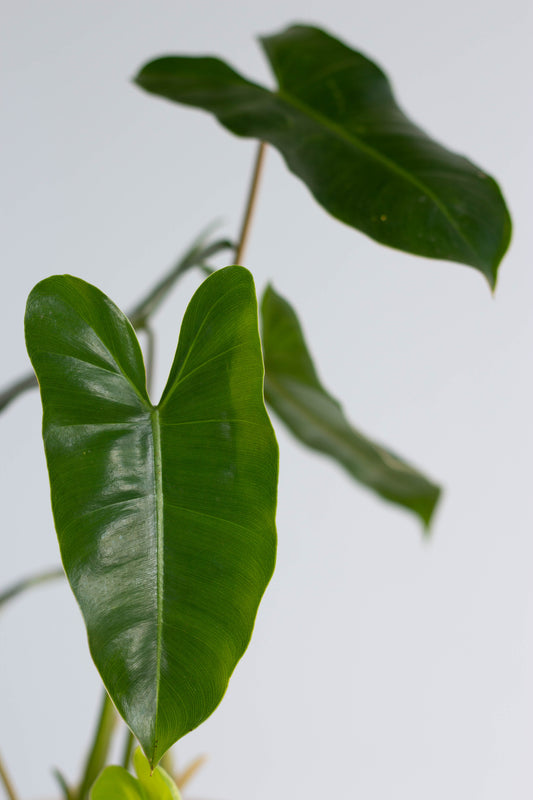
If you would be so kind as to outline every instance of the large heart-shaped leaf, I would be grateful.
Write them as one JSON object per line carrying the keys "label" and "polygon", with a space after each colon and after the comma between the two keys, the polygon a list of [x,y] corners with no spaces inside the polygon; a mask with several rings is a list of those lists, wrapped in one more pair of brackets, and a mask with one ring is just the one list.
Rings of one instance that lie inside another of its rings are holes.
{"label": "large heart-shaped leaf", "polygon": [[299,440],[311,448],[330,456],[346,469],[354,478],[372,489],[384,498],[416,512],[428,526],[440,494],[439,488],[418,471],[388,450],[367,438],[349,424],[339,404],[322,386],[307,348],[299,321],[291,305],[270,287],[264,293],[261,307],[262,325],[262,338],[265,366],[265,397],[268,403]]}
{"label": "large heart-shaped leaf", "polygon": [[220,702],[232,672],[250,639],[258,604],[273,571],[276,541],[274,521],[277,479],[277,444],[263,403],[263,370],[252,276],[242,267],[229,267],[214,274],[199,287],[186,312],[168,382],[158,405],[153,407],[146,392],[144,364],[138,343],[129,321],[99,290],[76,278],[57,275],[38,284],[29,297],[26,318],[27,347],[40,383],[44,414],[43,429],[54,516],[64,566],[86,622],[91,653],[111,697],[154,765],[174,741],[203,721]]}
{"label": "large heart-shaped leaf", "polygon": [[278,81],[278,91],[271,91],[247,80],[217,58],[165,57],[146,64],[135,80],[145,90],[176,101],[212,112],[227,129],[240,136],[252,137],[271,143],[281,152],[290,170],[301,178],[322,206],[334,216],[383,243],[416,254],[461,262],[478,268],[494,287],[499,263],[510,241],[510,218],[496,182],[468,160],[443,148],[412,123],[397,105],[388,80],[380,68],[360,54],[317,28],[299,25],[260,40]]}

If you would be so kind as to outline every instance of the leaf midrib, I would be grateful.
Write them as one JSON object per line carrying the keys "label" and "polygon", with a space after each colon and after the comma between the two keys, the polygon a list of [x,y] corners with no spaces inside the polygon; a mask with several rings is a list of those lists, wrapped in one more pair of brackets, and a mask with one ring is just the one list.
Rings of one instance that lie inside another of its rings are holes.
{"label": "leaf midrib", "polygon": [[157,581],[156,598],[157,621],[156,640],[156,688],[154,718],[155,722],[154,747],[151,762],[153,768],[156,759],[157,735],[159,708],[159,695],[160,687],[162,646],[164,571],[164,529],[163,506],[164,502],[162,480],[161,424],[158,408],[152,408],[151,416],[153,447],[153,471],[156,526],[156,577]]}
{"label": "leaf midrib", "polygon": [[298,99],[293,95],[280,87],[274,95],[292,105],[306,117],[310,118],[319,126],[325,127],[329,132],[350,145],[353,149],[363,152],[371,158],[385,166],[404,180],[417,188],[432,200],[438,209],[476,259],[479,257],[477,251],[450,214],[444,202],[424,183],[394,161],[363,141],[351,132],[347,133],[345,129],[330,119]]}

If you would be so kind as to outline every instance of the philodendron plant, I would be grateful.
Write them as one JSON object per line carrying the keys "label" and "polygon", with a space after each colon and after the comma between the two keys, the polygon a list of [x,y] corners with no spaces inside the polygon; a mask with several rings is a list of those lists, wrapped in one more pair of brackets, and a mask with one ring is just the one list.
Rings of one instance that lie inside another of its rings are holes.
{"label": "philodendron plant", "polygon": [[[241,264],[266,143],[278,149],[290,170],[306,184],[317,201],[333,216],[382,243],[420,256],[460,262],[479,270],[494,289],[499,264],[510,240],[511,222],[497,183],[477,166],[437,144],[407,118],[396,102],[385,74],[369,60],[318,28],[299,25],[260,40],[279,85],[275,92],[246,79],[217,58],[170,56],[147,63],[135,78],[138,86],[153,94],[210,112],[232,133],[261,142],[241,231],[237,243],[204,235],[127,317],[98,289],[74,276],[45,277],[29,295],[25,324],[27,347],[36,375],[24,378],[1,395],[2,407],[38,381],[43,405],[43,433],[54,517],[64,569],[85,620],[91,654],[106,689],[98,724],[79,782],[73,787],[57,774],[65,799],[179,798],[179,784],[166,753],[175,742],[204,721],[221,701],[230,677],[250,639],[258,606],[274,569],[278,449],[264,402],[304,445],[328,455],[358,480],[387,500],[414,512],[428,529],[439,497],[439,487],[408,463],[357,431],[320,381],[294,308],[269,285],[263,293],[259,312],[252,275]],[[143,355],[134,329],[145,331],[151,345],[150,318],[178,277],[194,267],[208,274],[188,305],[167,384],[157,405],[149,398],[152,347]],[[106,766],[117,712],[127,725],[123,765]],[[35,583],[63,574],[63,570],[20,581],[1,595],[1,603]],[[18,798],[1,761],[0,776],[10,800]],[[132,760],[137,778],[130,771],[135,740],[140,746]]]}

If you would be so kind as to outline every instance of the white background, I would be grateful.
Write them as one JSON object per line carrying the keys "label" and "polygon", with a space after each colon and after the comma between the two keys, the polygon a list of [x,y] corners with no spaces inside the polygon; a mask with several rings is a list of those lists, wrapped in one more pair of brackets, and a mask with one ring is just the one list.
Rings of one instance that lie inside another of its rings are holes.
{"label": "white background", "polygon": [[[252,642],[214,716],[177,746],[179,762],[205,752],[210,758],[186,796],[211,800],[299,800],[322,797],[373,800],[528,799],[533,796],[533,637],[532,434],[531,103],[531,20],[528,0],[469,0],[356,3],[345,0],[217,1],[2,0],[0,46],[2,95],[0,372],[3,385],[28,369],[22,326],[26,295],[39,279],[68,271],[96,284],[125,309],[135,303],[209,221],[222,218],[221,233],[236,235],[256,145],[230,136],[209,116],[144,95],[129,80],[143,62],[163,53],[219,54],[251,78],[273,85],[254,35],[276,32],[294,20],[322,25],[377,61],[389,73],[404,110],[437,139],[473,159],[499,179],[515,220],[515,236],[493,299],[482,276],[468,267],[412,257],[380,246],[330,218],[285,168],[279,155],[270,150],[246,264],[254,273],[259,292],[269,279],[296,306],[323,382],[340,400],[353,423],[427,471],[447,489],[428,542],[414,517],[378,500],[327,461],[302,449],[277,425],[281,454],[278,567],[260,610]],[[50,768],[57,765],[73,780],[77,774],[99,699],[99,680],[89,659],[81,617],[66,585],[58,584],[29,593],[0,614],[0,751],[23,798],[58,797]],[[40,403],[33,391],[0,416],[2,511],[0,585],[59,561],[40,439]],[[157,381],[161,388],[173,355],[183,308],[198,282],[192,275],[175,291],[157,320],[160,346]]]}

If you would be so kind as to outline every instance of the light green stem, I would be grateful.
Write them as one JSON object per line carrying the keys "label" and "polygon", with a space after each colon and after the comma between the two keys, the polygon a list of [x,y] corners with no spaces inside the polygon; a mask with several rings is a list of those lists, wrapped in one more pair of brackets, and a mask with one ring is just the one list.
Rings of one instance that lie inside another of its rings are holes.
{"label": "light green stem", "polygon": [[101,771],[105,767],[117,716],[115,709],[105,689],[92,746],[89,751],[77,794],[77,800],[87,800],[92,785]]}
{"label": "light green stem", "polygon": [[135,741],[134,736],[130,729],[127,727],[127,734],[123,754],[122,762],[122,766],[126,769],[128,769],[130,765],[134,746]]}

